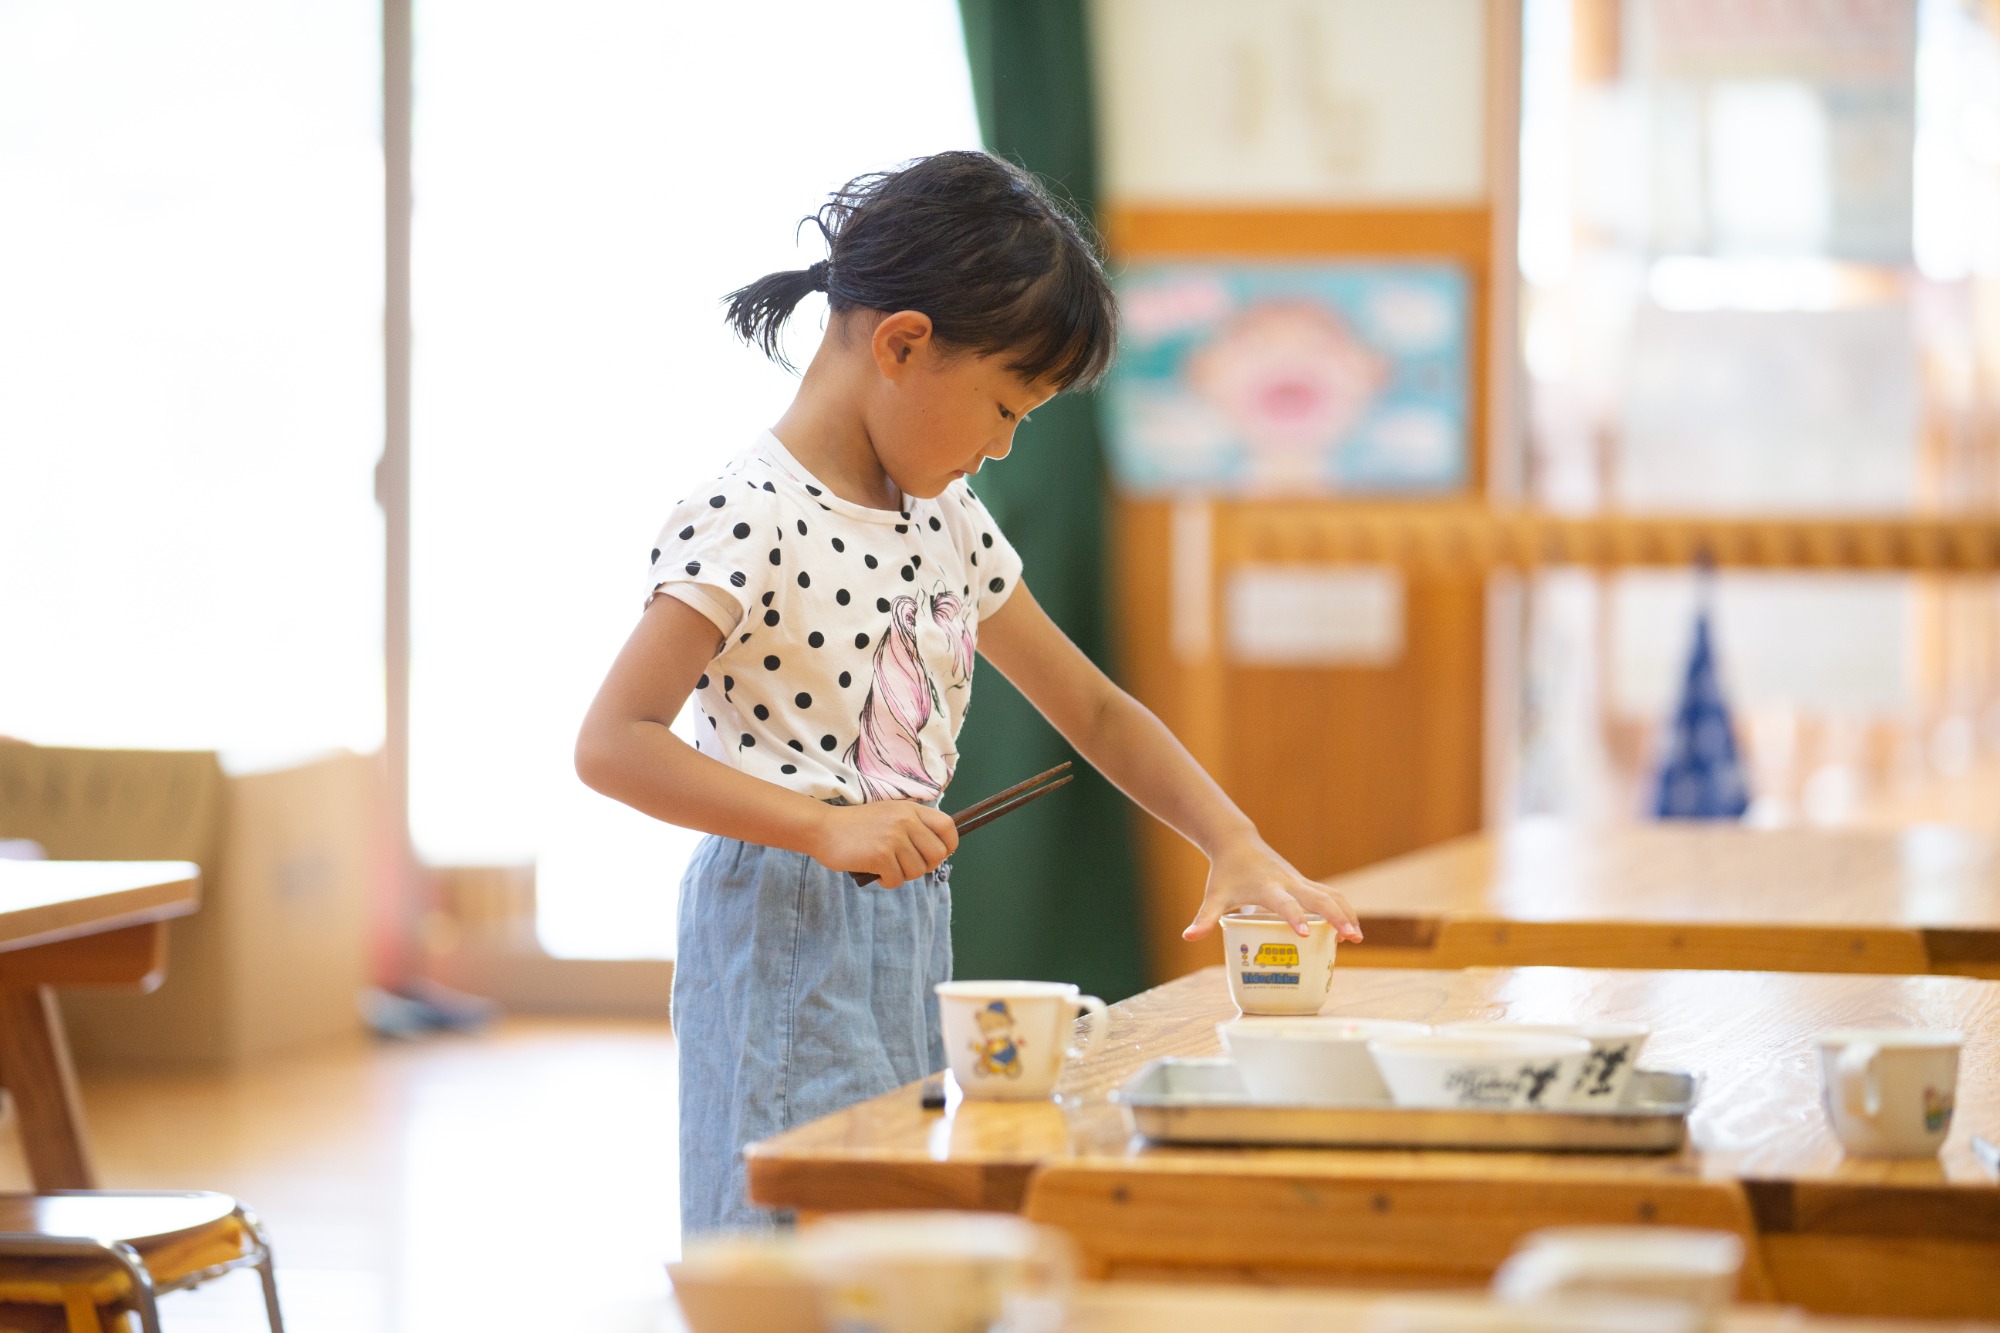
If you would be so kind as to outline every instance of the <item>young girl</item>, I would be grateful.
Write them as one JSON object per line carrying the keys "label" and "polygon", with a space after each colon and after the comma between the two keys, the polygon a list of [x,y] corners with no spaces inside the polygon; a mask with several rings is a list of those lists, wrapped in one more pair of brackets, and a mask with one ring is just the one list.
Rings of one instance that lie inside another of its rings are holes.
{"label": "young girl", "polygon": [[[682,1225],[687,1234],[771,1224],[746,1198],[742,1146],[945,1068],[933,985],[951,976],[949,865],[957,834],[937,803],[951,780],[978,652],[1020,689],[1089,763],[1208,854],[1212,872],[1188,938],[1206,934],[1225,910],[1255,904],[1280,913],[1303,933],[1306,912],[1325,915],[1347,940],[1360,937],[1346,902],[1288,865],[1155,717],[1102,674],[1040,609],[1023,580],[1019,558],[965,479],[1009,452],[1017,424],[1059,391],[1095,382],[1115,348],[1115,301],[1088,240],[1031,176],[982,152],[949,152],[849,183],[815,215],[830,255],[808,269],[768,275],[729,297],[732,327],[776,359],[784,321],[807,292],[826,292],[831,321],[787,412],[719,475],[674,509],[653,549],[648,606],[584,720],[575,761],[585,783],[654,817],[707,832],[681,884],[673,1006],[680,1057]],[[693,748],[668,730],[691,690],[699,702]],[[880,876],[863,888],[850,871]]]}

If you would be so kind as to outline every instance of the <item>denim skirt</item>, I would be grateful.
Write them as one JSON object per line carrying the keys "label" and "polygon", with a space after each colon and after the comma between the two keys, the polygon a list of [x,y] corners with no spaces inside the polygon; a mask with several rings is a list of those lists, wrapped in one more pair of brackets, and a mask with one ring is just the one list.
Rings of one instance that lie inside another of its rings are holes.
{"label": "denim skirt", "polygon": [[933,985],[951,978],[949,866],[893,888],[862,884],[799,853],[710,836],[700,844],[681,883],[672,1009],[679,1064],[681,1222],[684,1237],[773,1227],[789,1219],[749,1204],[742,1150],[748,1144],[942,1070],[946,1064]]}

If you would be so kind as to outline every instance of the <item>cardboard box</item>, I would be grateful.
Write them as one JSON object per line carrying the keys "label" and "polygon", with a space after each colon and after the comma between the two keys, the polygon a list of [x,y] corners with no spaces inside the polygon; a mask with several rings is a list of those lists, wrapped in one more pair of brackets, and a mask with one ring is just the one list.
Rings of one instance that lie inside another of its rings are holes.
{"label": "cardboard box", "polygon": [[341,752],[271,771],[230,773],[214,752],[103,751],[0,744],[0,837],[32,838],[59,859],[186,859],[203,868],[203,905],[195,915],[170,922],[166,981],[150,995],[99,989],[66,989],[61,1002],[74,1053],[81,1064],[233,1065],[270,1052],[359,1031],[356,995],[369,979],[368,912],[383,845],[380,759]]}

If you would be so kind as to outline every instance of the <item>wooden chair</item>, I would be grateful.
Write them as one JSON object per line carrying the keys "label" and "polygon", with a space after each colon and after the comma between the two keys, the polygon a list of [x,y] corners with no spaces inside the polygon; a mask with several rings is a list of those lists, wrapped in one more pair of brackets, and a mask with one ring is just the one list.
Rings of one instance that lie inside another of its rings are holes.
{"label": "wooden chair", "polygon": [[157,1296],[188,1289],[240,1268],[254,1267],[260,1276],[271,1333],[283,1332],[269,1243],[257,1219],[235,1199],[213,1192],[58,1191],[35,1194],[0,1194],[0,1329],[60,1329],[70,1333],[109,1333],[126,1328],[126,1314],[136,1314],[143,1333],[160,1333]]}

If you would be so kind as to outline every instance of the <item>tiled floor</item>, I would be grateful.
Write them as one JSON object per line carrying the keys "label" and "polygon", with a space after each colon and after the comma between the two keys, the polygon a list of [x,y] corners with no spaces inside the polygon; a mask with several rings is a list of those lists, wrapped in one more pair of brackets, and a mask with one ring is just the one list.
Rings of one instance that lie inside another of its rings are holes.
{"label": "tiled floor", "polygon": [[[551,1329],[632,1333],[669,1328],[664,1264],[677,1246],[676,1095],[673,1041],[663,1024],[511,1020],[486,1034],[391,1046],[356,1043],[268,1061],[241,1075],[86,1075],[86,1110],[101,1176],[106,1187],[217,1189],[251,1202],[272,1230],[288,1327],[295,1333],[495,1333]],[[240,1273],[197,1292],[169,1297],[162,1314],[172,1333],[235,1333],[263,1328],[255,1276]],[[11,1126],[0,1134],[0,1188],[26,1187]]]}

